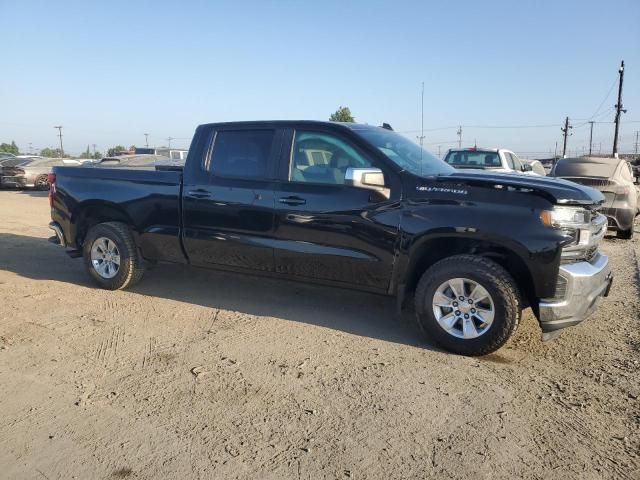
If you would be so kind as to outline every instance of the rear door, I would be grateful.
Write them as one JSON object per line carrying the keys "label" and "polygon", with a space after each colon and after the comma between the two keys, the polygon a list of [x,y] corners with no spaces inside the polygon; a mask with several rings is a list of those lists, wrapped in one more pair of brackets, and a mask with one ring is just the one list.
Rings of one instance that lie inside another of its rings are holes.
{"label": "rear door", "polygon": [[292,147],[283,150],[281,162],[281,181],[276,190],[275,262],[277,273],[327,282],[339,282],[366,289],[386,291],[390,282],[394,257],[394,245],[398,232],[398,210],[401,187],[393,186],[390,199],[370,190],[345,185],[345,173],[348,167],[375,167],[383,169],[386,182],[392,183],[391,172],[384,171],[384,166],[358,148],[347,138],[335,132],[316,127],[287,132],[285,144]]}
{"label": "rear door", "polygon": [[281,147],[283,130],[269,127],[231,127],[213,129],[209,134],[202,163],[189,174],[185,174],[183,197],[184,226],[183,230],[185,250],[192,264],[199,266],[218,266],[241,270],[274,271],[272,244],[274,224],[274,179],[276,171],[275,162]]}

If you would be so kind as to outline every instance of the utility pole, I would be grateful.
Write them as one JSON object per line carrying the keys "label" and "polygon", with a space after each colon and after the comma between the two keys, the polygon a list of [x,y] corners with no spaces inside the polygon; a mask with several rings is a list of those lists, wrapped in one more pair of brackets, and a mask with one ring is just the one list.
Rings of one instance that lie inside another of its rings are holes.
{"label": "utility pole", "polygon": [[438,145],[438,157],[441,158],[442,158],[441,155],[441,145]]}
{"label": "utility pole", "polygon": [[595,122],[594,121],[590,121],[587,123],[590,123],[590,132],[589,151],[589,156],[593,155],[592,154],[592,145],[593,127]]}
{"label": "utility pole", "polygon": [[29,153],[31,154],[33,153],[32,142],[30,142],[28,143],[29,147]]}
{"label": "utility pole", "polygon": [[96,146],[98,146],[94,143],[93,145],[92,143],[93,152],[94,157],[96,153]]}
{"label": "utility pole", "polygon": [[618,100],[615,106],[616,110],[615,123],[615,130],[613,144],[613,156],[617,158],[618,150],[618,141],[619,129],[620,117],[621,113],[626,113],[626,109],[623,109],[622,100],[622,94],[624,71],[624,61],[621,61],[621,65],[619,69],[619,79]]}
{"label": "utility pole", "polygon": [[171,149],[171,142],[174,138],[170,136],[170,137],[167,138],[168,142],[168,148]]}
{"label": "utility pole", "polygon": [[462,128],[460,125],[457,131],[457,134],[459,138],[458,144],[459,142],[459,148],[461,148],[462,138]]}
{"label": "utility pole", "polygon": [[635,154],[638,154],[639,142],[639,137],[640,131],[636,131],[635,134],[636,132],[635,139],[636,137],[635,144]]}
{"label": "utility pole", "polygon": [[555,144],[554,155],[554,163],[556,158],[557,158],[557,153],[558,143],[556,140]]}
{"label": "utility pole", "polygon": [[569,125],[569,120],[568,115],[565,120],[565,126],[560,128],[563,133],[564,138],[563,147],[563,152],[562,157],[566,159],[567,141],[568,137],[570,134],[569,135],[569,130],[573,128],[573,126]]}
{"label": "utility pole", "polygon": [[145,139],[145,143],[147,149],[149,146],[148,140],[149,134],[150,133],[144,133]]}
{"label": "utility pole", "polygon": [[58,135],[60,140],[60,144],[61,158],[64,158],[64,154],[62,138],[62,133],[61,133],[63,126],[54,126],[54,128],[58,129],[59,133]]}

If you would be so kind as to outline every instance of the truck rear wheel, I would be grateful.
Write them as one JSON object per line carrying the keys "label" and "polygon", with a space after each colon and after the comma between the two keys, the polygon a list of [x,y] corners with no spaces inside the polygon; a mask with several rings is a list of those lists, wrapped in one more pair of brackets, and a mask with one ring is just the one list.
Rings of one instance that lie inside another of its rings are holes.
{"label": "truck rear wheel", "polygon": [[420,279],[415,296],[415,307],[419,326],[428,337],[433,339],[445,349],[458,354],[473,356],[488,354],[500,348],[509,338],[518,325],[521,314],[519,295],[513,279],[505,269],[490,259],[473,255],[458,255],[441,260],[429,268]]}
{"label": "truck rear wheel", "polygon": [[93,280],[102,288],[112,290],[125,289],[133,285],[142,278],[144,271],[144,262],[136,246],[132,235],[129,229],[125,224],[117,222],[109,222],[96,225],[90,229],[85,239],[83,250],[85,268]]}

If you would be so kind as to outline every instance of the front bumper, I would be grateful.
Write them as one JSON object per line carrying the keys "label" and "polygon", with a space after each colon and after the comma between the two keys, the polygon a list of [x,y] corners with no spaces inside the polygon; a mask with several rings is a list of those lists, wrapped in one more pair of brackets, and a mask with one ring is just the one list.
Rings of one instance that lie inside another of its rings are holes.
{"label": "front bumper", "polygon": [[608,295],[613,279],[607,256],[598,253],[590,262],[584,261],[560,266],[559,276],[566,280],[565,284],[566,288],[563,298],[559,299],[542,299],[539,303],[539,318],[544,340],[554,336],[548,334],[567,327],[575,325],[584,320],[594,312],[600,298]]}

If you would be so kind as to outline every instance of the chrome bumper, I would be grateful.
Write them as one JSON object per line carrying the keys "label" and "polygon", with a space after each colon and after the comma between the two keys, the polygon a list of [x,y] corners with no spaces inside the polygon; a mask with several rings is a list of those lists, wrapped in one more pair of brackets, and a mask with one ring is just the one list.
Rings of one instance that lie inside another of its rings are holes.
{"label": "chrome bumper", "polygon": [[565,265],[561,265],[559,275],[566,280],[566,293],[562,299],[542,299],[539,303],[539,319],[541,328],[543,332],[543,341],[556,337],[558,330],[578,324],[589,316],[595,311],[599,299],[608,295],[613,278],[607,256],[598,253],[594,259],[590,262],[583,261]]}

